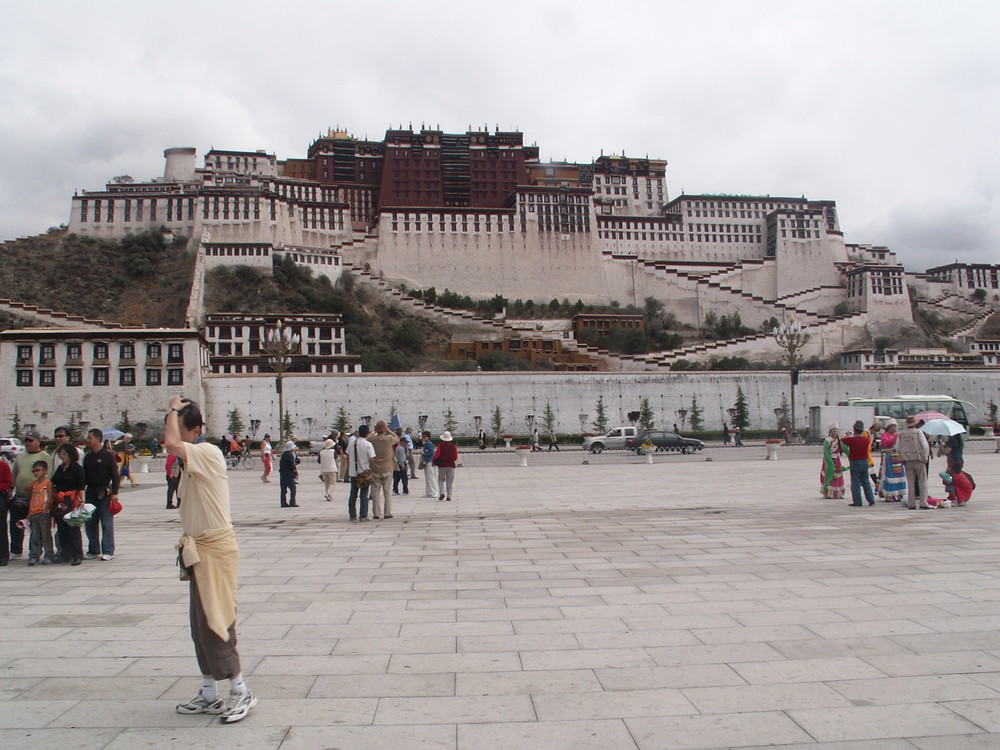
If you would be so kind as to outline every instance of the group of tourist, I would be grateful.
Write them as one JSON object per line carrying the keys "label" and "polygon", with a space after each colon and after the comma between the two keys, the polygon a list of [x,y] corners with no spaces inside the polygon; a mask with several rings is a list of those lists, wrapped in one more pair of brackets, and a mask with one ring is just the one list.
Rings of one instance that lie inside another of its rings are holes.
{"label": "group of tourist", "polygon": [[[105,443],[101,429],[91,429],[87,436],[87,452],[82,458],[78,449],[71,441],[70,427],[62,426],[55,429],[53,451],[47,452],[40,433],[31,429],[23,435],[25,449],[10,465],[0,460],[0,566],[7,566],[11,560],[21,559],[25,552],[25,537],[28,536],[27,565],[62,563],[80,565],[84,559],[113,560],[115,552],[114,514],[118,508],[118,491],[120,476],[116,457]],[[82,531],[86,531],[87,551],[83,549]],[[84,528],[75,520],[82,516]],[[87,508],[88,514],[81,514],[81,508]]]}
{"label": "group of tourist", "polygon": [[[865,499],[869,505],[874,505],[876,492],[887,502],[905,502],[905,508],[928,510],[941,502],[930,497],[928,483],[929,464],[933,450],[929,437],[921,428],[924,422],[911,415],[905,418],[904,429],[900,431],[896,419],[888,419],[884,428],[878,423],[868,428],[858,419],[849,435],[841,436],[837,424],[828,425],[828,434],[823,444],[823,460],[820,476],[821,496],[840,500],[846,496],[845,474],[851,478],[851,506],[861,507]],[[949,501],[960,506],[968,502],[975,485],[970,475],[964,471],[964,443],[960,433],[948,437],[938,445],[938,455],[946,457],[947,469],[939,474]],[[876,471],[873,452],[877,450],[881,453],[880,464]],[[846,467],[841,458],[846,452],[848,461]]]}
{"label": "group of tourist", "polygon": [[[324,485],[324,500],[332,502],[336,483],[349,483],[348,500],[348,518],[354,522],[393,518],[393,496],[410,494],[410,479],[417,479],[417,469],[423,471],[425,483],[424,497],[436,497],[441,501],[451,501],[458,452],[450,432],[446,431],[440,436],[440,444],[435,445],[430,432],[426,431],[417,439],[410,428],[392,430],[380,419],[372,429],[365,423],[350,433],[333,430],[326,438],[318,456],[319,476]],[[298,507],[297,488],[301,463],[298,445],[289,439],[283,446],[278,459],[279,491],[279,507],[284,508]],[[270,483],[273,449],[269,433],[261,440],[260,453],[264,466],[261,482]],[[171,491],[169,485],[167,507],[171,507]]]}

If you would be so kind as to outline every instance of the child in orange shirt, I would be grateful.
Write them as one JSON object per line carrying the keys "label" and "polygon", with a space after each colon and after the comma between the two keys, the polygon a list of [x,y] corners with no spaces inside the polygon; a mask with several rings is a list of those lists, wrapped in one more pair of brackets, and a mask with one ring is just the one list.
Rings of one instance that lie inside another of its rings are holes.
{"label": "child in orange shirt", "polygon": [[45,476],[49,468],[45,461],[36,461],[31,468],[35,478],[31,486],[31,494],[28,512],[28,520],[30,531],[29,554],[28,565],[33,566],[39,562],[40,553],[44,551],[43,565],[50,565],[53,559],[52,522],[51,510],[53,501],[52,481]]}

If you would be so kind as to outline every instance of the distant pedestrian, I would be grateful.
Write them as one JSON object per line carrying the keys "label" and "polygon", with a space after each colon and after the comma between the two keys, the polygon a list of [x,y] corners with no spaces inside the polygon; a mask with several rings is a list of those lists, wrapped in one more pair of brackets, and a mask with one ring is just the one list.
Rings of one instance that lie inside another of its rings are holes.
{"label": "distant pedestrian", "polygon": [[272,481],[269,479],[272,469],[272,446],[270,442],[270,434],[265,434],[260,444],[260,450],[263,467],[263,473],[260,480],[264,483],[269,483]]}
{"label": "distant pedestrian", "polygon": [[440,435],[441,442],[437,447],[432,462],[438,471],[438,486],[439,500],[452,501],[453,497],[452,493],[456,468],[458,459],[458,451],[450,431],[446,431]]}
{"label": "distant pedestrian", "polygon": [[438,479],[437,468],[433,464],[433,460],[435,453],[435,446],[431,439],[431,435],[429,431],[423,431],[422,438],[420,468],[423,470],[425,479],[425,493],[424,497],[436,497],[438,493]]}
{"label": "distant pedestrian", "polygon": [[[408,465],[405,444],[401,438],[394,448],[395,452],[396,468],[393,473],[392,492],[393,495],[398,495],[400,483],[402,484],[402,492],[405,496],[409,494],[408,485]],[[392,517],[389,514],[385,517]]]}
{"label": "distant pedestrian", "polygon": [[862,507],[862,491],[869,506],[875,505],[875,501],[869,474],[869,463],[871,459],[871,440],[863,421],[859,420],[854,424],[852,435],[843,437],[841,441],[848,451],[851,481],[852,506]]}
{"label": "distant pedestrian", "polygon": [[[176,456],[172,453],[168,453],[165,464],[166,486],[166,509],[174,509],[180,506],[181,499],[178,490],[180,480],[181,466]],[[176,495],[176,506],[173,500]]]}
{"label": "distant pedestrian", "polygon": [[726,423],[724,421],[723,425],[722,434],[725,447],[730,444],[731,440],[731,436],[730,431]]}
{"label": "distant pedestrian", "polygon": [[738,426],[734,426],[732,429],[732,433],[734,441],[734,447],[743,447],[741,428]]}
{"label": "distant pedestrian", "polygon": [[324,496],[326,501],[332,501],[332,497],[333,487],[336,482],[337,477],[336,454],[336,444],[335,440],[329,438],[324,441],[324,448],[320,452],[319,456],[320,468],[320,476],[324,484]]}
{"label": "distant pedestrian", "polygon": [[151,458],[155,460],[158,456],[158,454],[160,447],[159,443],[154,436],[149,442],[149,447]]}
{"label": "distant pedestrian", "polygon": [[900,432],[896,444],[896,450],[902,462],[906,472],[907,488],[907,505],[909,509],[928,509],[927,464],[930,454],[930,446],[926,435],[918,427],[918,421],[911,415],[905,419],[906,429]]}
{"label": "distant pedestrian", "polygon": [[299,462],[297,454],[298,448],[294,441],[289,440],[285,444],[279,460],[280,507],[298,507],[296,500],[296,487],[298,475],[297,467]]}
{"label": "distant pedestrian", "polygon": [[560,447],[558,442],[558,438],[554,429],[550,429],[548,433],[548,439],[549,441],[548,450],[550,453],[553,449],[558,452],[560,451]]}
{"label": "distant pedestrian", "polygon": [[366,438],[369,431],[368,425],[363,424],[358,427],[356,435],[352,437],[348,443],[347,452],[349,463],[348,471],[351,485],[348,502],[348,508],[350,520],[360,522],[368,521],[369,492],[370,488],[369,484],[358,485],[358,475],[370,470],[370,462],[375,456],[375,449]]}

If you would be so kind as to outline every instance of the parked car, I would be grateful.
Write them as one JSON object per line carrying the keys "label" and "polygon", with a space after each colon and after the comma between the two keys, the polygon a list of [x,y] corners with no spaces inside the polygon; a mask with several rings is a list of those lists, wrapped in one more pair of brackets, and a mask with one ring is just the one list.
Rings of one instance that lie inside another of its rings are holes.
{"label": "parked car", "polygon": [[6,460],[11,461],[25,451],[25,447],[18,438],[12,437],[0,437],[0,456]]}
{"label": "parked car", "polygon": [[638,428],[634,426],[623,426],[621,427],[613,428],[604,435],[598,436],[589,436],[584,439],[583,444],[583,449],[598,454],[607,449],[620,449],[626,447],[626,439],[635,436],[638,432]]}
{"label": "parked car", "polygon": [[685,454],[689,452],[695,452],[700,450],[704,447],[704,443],[697,439],[684,437],[672,432],[661,430],[651,430],[642,432],[626,439],[626,448],[640,453],[639,447],[646,441],[652,442],[657,450],[670,451],[675,450]]}

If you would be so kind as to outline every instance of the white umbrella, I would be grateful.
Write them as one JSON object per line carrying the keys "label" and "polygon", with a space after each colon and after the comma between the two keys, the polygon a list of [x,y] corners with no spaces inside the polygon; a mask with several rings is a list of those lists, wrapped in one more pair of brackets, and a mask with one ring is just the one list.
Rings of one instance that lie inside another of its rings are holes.
{"label": "white umbrella", "polygon": [[111,440],[113,441],[123,437],[125,433],[115,428],[108,428],[103,430],[103,440]]}
{"label": "white umbrella", "polygon": [[951,419],[943,418],[945,419],[931,419],[919,428],[927,434],[945,436],[951,436],[966,432],[966,429],[959,423]]}

